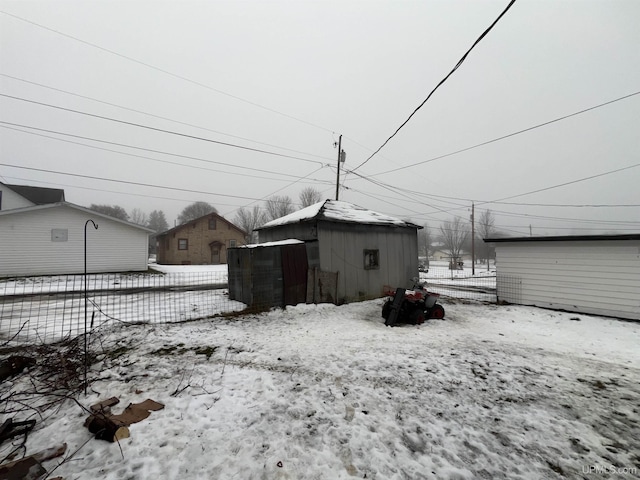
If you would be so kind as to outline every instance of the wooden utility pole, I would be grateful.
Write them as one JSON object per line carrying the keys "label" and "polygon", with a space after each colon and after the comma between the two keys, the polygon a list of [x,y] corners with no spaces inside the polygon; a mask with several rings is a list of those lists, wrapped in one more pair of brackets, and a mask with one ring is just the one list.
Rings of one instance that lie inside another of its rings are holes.
{"label": "wooden utility pole", "polygon": [[340,168],[340,164],[343,156],[341,146],[341,141],[342,135],[339,136],[338,147],[338,153],[337,170],[336,191],[336,193],[335,198],[337,202],[339,199],[339,188]]}
{"label": "wooden utility pole", "polygon": [[471,237],[472,251],[472,275],[475,275],[475,225],[474,204],[472,201],[471,222],[471,233],[472,239]]}

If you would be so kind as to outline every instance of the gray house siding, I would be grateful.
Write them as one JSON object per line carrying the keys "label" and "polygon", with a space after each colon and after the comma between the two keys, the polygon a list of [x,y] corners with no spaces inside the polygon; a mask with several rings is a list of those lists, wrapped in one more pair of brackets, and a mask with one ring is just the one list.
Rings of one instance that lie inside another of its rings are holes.
{"label": "gray house siding", "polygon": [[496,244],[496,254],[498,299],[507,302],[579,312],[633,319],[640,319],[640,240],[601,239],[595,240],[584,240],[513,242],[503,241]]}
{"label": "gray house siding", "polygon": [[30,209],[0,216],[0,276],[18,276],[80,273],[84,271],[84,227],[87,220],[92,219],[100,226],[96,231],[90,223],[87,228],[87,271],[95,272],[143,271],[147,269],[148,255],[148,238],[149,232],[145,229],[90,212],[59,204],[51,207]]}

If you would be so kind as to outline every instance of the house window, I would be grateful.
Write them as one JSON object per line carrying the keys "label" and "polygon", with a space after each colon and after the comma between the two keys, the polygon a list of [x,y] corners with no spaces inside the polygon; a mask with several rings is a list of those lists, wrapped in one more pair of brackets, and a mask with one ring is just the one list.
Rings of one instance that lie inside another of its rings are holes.
{"label": "house window", "polygon": [[178,239],[178,250],[188,250],[188,239]]}
{"label": "house window", "polygon": [[379,249],[373,250],[364,250],[364,266],[365,270],[374,269],[379,269]]}
{"label": "house window", "polygon": [[231,239],[229,244],[231,248],[237,247],[236,246],[236,242],[238,242],[234,239]]}
{"label": "house window", "polygon": [[68,229],[52,229],[51,232],[51,241],[54,242],[67,242],[68,240]]}
{"label": "house window", "polygon": [[216,219],[214,218],[210,218],[208,222],[208,229],[211,230],[216,230]]}

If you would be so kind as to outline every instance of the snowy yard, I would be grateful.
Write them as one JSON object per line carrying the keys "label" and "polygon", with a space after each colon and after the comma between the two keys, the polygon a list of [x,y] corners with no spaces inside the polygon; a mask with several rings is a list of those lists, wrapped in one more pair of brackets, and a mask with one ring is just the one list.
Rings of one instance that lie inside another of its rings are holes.
{"label": "snowy yard", "polygon": [[[602,478],[616,472],[618,478],[637,478],[640,461],[640,324],[526,307],[446,303],[447,318],[417,326],[384,327],[380,314],[382,299],[344,306],[304,305],[257,315],[180,324],[118,327],[101,340],[108,353],[90,371],[95,378],[89,395],[78,398],[86,406],[116,395],[123,406],[149,398],[165,404],[165,409],[130,427],[131,437],[114,444],[92,439],[83,424],[86,414],[73,401],[43,414],[27,441],[27,454],[66,441],[75,455],[53,473],[68,479],[347,479],[485,479]],[[45,463],[51,470],[60,459]]]}

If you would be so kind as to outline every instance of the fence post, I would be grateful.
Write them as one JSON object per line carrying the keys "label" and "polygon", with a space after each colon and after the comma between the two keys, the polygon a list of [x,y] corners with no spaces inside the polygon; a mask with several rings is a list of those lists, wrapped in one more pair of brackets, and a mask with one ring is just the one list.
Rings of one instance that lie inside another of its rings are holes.
{"label": "fence post", "polygon": [[87,226],[90,221],[97,231],[98,226],[91,218],[85,222],[84,231],[84,378],[84,392],[86,397],[87,392],[88,374],[87,338],[87,305],[88,301],[87,292]]}

